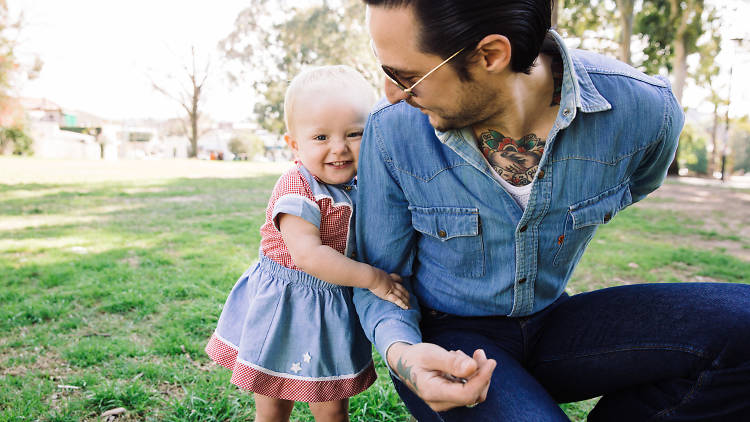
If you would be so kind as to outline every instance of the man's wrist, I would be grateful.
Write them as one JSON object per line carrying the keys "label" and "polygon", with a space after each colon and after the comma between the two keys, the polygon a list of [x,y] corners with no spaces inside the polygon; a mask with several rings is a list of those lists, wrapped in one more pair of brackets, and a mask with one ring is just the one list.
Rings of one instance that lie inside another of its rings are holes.
{"label": "man's wrist", "polygon": [[388,347],[386,351],[386,358],[388,365],[392,370],[396,368],[399,360],[402,354],[406,347],[411,346],[410,343],[403,342],[395,342]]}

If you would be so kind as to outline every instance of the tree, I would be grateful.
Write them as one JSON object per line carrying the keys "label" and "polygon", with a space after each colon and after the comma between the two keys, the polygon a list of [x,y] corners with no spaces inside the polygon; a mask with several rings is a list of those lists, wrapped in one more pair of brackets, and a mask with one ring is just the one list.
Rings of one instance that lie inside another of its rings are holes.
{"label": "tree", "polygon": [[707,173],[712,176],[716,170],[719,147],[718,137],[719,133],[720,117],[719,110],[721,106],[728,106],[728,101],[721,94],[722,87],[718,86],[717,77],[721,69],[714,59],[721,49],[720,20],[717,15],[715,10],[710,10],[706,20],[708,28],[707,37],[707,41],[698,47],[698,52],[700,56],[700,60],[699,65],[694,74],[694,78],[697,85],[705,87],[709,91],[708,100],[713,106],[713,120],[711,130],[711,156],[708,158]]}
{"label": "tree", "polygon": [[288,81],[305,66],[316,65],[347,64],[358,70],[370,81],[379,81],[381,77],[377,70],[377,64],[369,46],[369,36],[364,25],[364,7],[361,0],[321,0],[306,7],[295,6],[293,1],[280,2],[268,0],[254,0],[249,7],[240,12],[235,22],[234,31],[219,44],[227,58],[237,66],[230,74],[230,78],[238,83],[250,79],[254,89],[263,99],[256,104],[254,109],[259,125],[272,133],[282,133],[284,129],[283,116],[283,100]]}
{"label": "tree", "polygon": [[251,157],[264,152],[264,144],[262,139],[256,134],[251,132],[241,133],[236,135],[229,141],[228,148],[231,152],[237,156],[244,157]]}
{"label": "tree", "polygon": [[[687,56],[698,51],[697,42],[704,31],[703,22],[704,0],[650,0],[645,3],[642,11],[636,19],[636,31],[646,37],[648,44],[644,51],[648,59],[641,65],[650,73],[658,73],[662,68],[666,68],[672,75],[672,89],[678,102],[682,101],[683,91],[688,77]],[[679,173],[678,159],[680,150],[678,146],[675,158],[669,168],[668,173],[673,175]]]}
{"label": "tree", "polygon": [[23,16],[13,19],[10,15],[5,0],[0,0],[0,153],[7,151],[17,154],[32,154],[32,140],[25,132],[25,112],[17,98],[13,98],[12,91],[14,86],[20,78],[25,77],[29,79],[35,78],[41,70],[42,62],[38,57],[34,57],[34,63],[30,64],[21,63],[16,56],[15,52],[23,25]]}
{"label": "tree", "polygon": [[688,122],[680,135],[680,142],[682,150],[680,157],[680,164],[687,169],[696,173],[703,174],[707,173],[707,168],[708,160],[706,150],[706,140],[702,129]]}
{"label": "tree", "polygon": [[731,123],[730,144],[732,151],[731,155],[734,159],[733,166],[734,169],[746,173],[744,174],[750,173],[750,119],[747,115],[741,118],[735,119]]}
{"label": "tree", "polygon": [[634,8],[635,0],[615,0],[617,7],[621,29],[619,43],[620,47],[618,59],[626,63],[631,64],[631,40],[633,32],[634,12]]}
{"label": "tree", "polygon": [[673,92],[680,102],[688,75],[687,62],[687,56],[698,51],[697,42],[704,31],[704,0],[649,0],[644,6],[636,21],[636,31],[647,38],[648,45],[644,51],[648,59],[641,65],[650,73],[657,73],[663,68],[667,68],[673,76]]}
{"label": "tree", "polygon": [[0,154],[7,150],[14,155],[31,155],[32,153],[31,147],[33,142],[31,138],[19,127],[0,127]]}
{"label": "tree", "polygon": [[[191,148],[189,155],[192,158],[196,157],[198,150],[197,148],[199,137],[206,132],[200,129],[201,123],[201,115],[200,108],[204,85],[209,75],[210,61],[206,59],[206,64],[203,70],[199,70],[196,61],[195,47],[191,47],[191,65],[183,67],[183,82],[177,81],[175,77],[169,76],[172,82],[179,86],[179,88],[167,88],[165,83],[152,82],[153,88],[157,91],[174,100],[186,111],[189,127],[183,129],[190,142]],[[184,81],[187,78],[187,85]]]}

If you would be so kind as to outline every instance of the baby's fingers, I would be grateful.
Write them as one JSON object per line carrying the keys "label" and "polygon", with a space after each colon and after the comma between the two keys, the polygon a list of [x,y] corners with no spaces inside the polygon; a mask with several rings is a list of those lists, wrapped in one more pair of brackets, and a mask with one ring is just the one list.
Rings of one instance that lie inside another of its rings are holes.
{"label": "baby's fingers", "polygon": [[403,309],[406,310],[409,308],[408,303],[401,297],[400,297],[393,293],[389,293],[385,299],[393,303]]}
{"label": "baby's fingers", "polygon": [[395,303],[399,306],[404,309],[409,309],[409,294],[407,290],[403,286],[399,284],[394,284],[391,290],[390,295],[396,299]]}
{"label": "baby's fingers", "polygon": [[398,295],[408,304],[410,295],[408,291],[402,284],[398,283],[394,283],[392,290]]}

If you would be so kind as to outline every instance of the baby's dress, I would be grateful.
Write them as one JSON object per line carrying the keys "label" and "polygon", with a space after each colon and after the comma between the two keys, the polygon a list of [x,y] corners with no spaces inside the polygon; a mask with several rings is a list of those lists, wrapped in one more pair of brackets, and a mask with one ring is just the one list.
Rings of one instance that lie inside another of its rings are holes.
{"label": "baby's dress", "polygon": [[262,237],[259,262],[247,270],[236,283],[225,304],[216,329],[206,348],[209,357],[218,364],[233,371],[231,382],[241,388],[280,399],[309,402],[338,400],[353,396],[367,389],[376,378],[371,356],[371,346],[360,325],[352,300],[352,288],[328,283],[303,272],[296,267],[286,247],[276,224],[279,213],[292,214],[319,226],[322,243],[346,255],[353,244],[353,235],[349,229],[353,211],[351,196],[354,184],[328,185],[319,181],[299,164],[280,177],[274,189],[266,211],[266,222],[261,228]]}

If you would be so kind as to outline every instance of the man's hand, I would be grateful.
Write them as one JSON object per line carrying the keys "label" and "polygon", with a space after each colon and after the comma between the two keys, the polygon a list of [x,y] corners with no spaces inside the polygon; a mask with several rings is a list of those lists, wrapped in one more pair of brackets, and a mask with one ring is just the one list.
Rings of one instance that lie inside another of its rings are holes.
{"label": "man's hand", "polygon": [[[474,351],[473,358],[460,351],[448,351],[437,345],[426,343],[411,345],[404,343],[394,343],[387,351],[388,363],[407,386],[411,389],[435,411],[443,411],[462,406],[471,406],[485,400],[496,361],[487,357],[482,349]],[[465,383],[449,379],[446,375],[466,379]]]}

